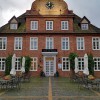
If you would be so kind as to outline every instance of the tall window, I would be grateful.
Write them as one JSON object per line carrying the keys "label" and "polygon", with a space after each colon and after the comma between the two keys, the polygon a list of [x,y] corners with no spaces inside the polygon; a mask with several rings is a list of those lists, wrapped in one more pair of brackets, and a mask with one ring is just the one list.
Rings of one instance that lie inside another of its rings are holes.
{"label": "tall window", "polygon": [[0,37],[0,50],[6,50],[7,46],[7,38],[5,37]]}
{"label": "tall window", "polygon": [[68,57],[63,57],[62,60],[62,71],[69,71],[70,69],[70,63]]}
{"label": "tall window", "polygon": [[100,38],[98,37],[93,37],[92,40],[92,46],[93,50],[100,50]]}
{"label": "tall window", "polygon": [[61,21],[61,30],[68,30],[69,26],[68,25],[68,21]]}
{"label": "tall window", "polygon": [[10,29],[12,29],[16,30],[18,26],[19,25],[15,23],[11,23],[10,25]]}
{"label": "tall window", "polygon": [[81,71],[85,70],[84,69],[84,58],[83,57],[79,57],[78,59],[79,69]]}
{"label": "tall window", "polygon": [[46,21],[46,30],[53,30],[53,21]]}
{"label": "tall window", "polygon": [[61,42],[62,46],[62,50],[69,50],[69,38],[67,37],[63,37],[62,40],[62,44]]}
{"label": "tall window", "polygon": [[5,71],[5,62],[6,58],[2,57],[0,57],[0,71]]}
{"label": "tall window", "polygon": [[77,50],[84,50],[85,49],[84,44],[84,38],[82,37],[77,37]]}
{"label": "tall window", "polygon": [[38,30],[38,21],[31,21],[31,30]]}
{"label": "tall window", "polygon": [[94,60],[94,70],[96,71],[100,71],[100,57],[95,57]]}
{"label": "tall window", "polygon": [[22,50],[22,37],[15,37],[14,46],[14,50]]}
{"label": "tall window", "polygon": [[22,58],[18,57],[17,56],[15,63],[15,69],[16,71],[20,71],[21,70],[21,66],[20,59]]}
{"label": "tall window", "polygon": [[51,38],[47,37],[46,40],[46,49],[54,49],[54,47],[53,38]]}
{"label": "tall window", "polygon": [[30,40],[30,50],[38,50],[38,38],[36,37],[31,37]]}
{"label": "tall window", "polygon": [[88,24],[81,24],[81,29],[84,30],[88,30]]}
{"label": "tall window", "polygon": [[38,65],[37,57],[33,57],[32,59],[31,66],[30,70],[33,71],[37,71]]}

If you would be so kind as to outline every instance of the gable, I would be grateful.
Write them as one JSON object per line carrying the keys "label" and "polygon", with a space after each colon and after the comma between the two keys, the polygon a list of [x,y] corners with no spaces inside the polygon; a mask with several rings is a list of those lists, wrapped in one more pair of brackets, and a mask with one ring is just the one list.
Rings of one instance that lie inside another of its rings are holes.
{"label": "gable", "polygon": [[16,19],[14,18],[9,22],[12,23],[18,23]]}
{"label": "gable", "polygon": [[83,19],[81,23],[85,23],[88,24],[88,21],[85,19]]}

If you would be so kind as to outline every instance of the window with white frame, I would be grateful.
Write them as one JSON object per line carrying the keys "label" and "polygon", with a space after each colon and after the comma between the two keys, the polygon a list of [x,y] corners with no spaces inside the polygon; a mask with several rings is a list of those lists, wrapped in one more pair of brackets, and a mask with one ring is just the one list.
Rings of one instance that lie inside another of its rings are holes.
{"label": "window with white frame", "polygon": [[95,57],[94,60],[94,70],[96,71],[100,71],[100,57]]}
{"label": "window with white frame", "polygon": [[7,38],[5,37],[0,37],[0,50],[6,50],[7,46]]}
{"label": "window with white frame", "polygon": [[68,30],[69,26],[68,25],[68,21],[61,21],[61,30]]}
{"label": "window with white frame", "polygon": [[79,71],[83,71],[84,69],[84,58],[83,57],[79,57],[78,60],[79,67]]}
{"label": "window with white frame", "polygon": [[92,40],[92,46],[93,50],[100,50],[100,38],[98,37],[93,37]]}
{"label": "window with white frame", "polygon": [[84,39],[84,37],[77,37],[77,50],[85,50]]}
{"label": "window with white frame", "polygon": [[16,71],[20,71],[21,69],[21,64],[20,59],[22,58],[18,57],[17,56],[15,63],[15,69]]}
{"label": "window with white frame", "polygon": [[62,60],[62,71],[69,71],[70,69],[70,65],[69,58],[67,57],[63,57]]}
{"label": "window with white frame", "polygon": [[38,38],[36,37],[31,37],[30,40],[30,50],[38,50]]}
{"label": "window with white frame", "polygon": [[62,47],[62,50],[69,50],[69,38],[67,37],[62,37],[61,43]]}
{"label": "window with white frame", "polygon": [[53,30],[53,21],[46,21],[46,30]]}
{"label": "window with white frame", "polygon": [[22,50],[22,37],[15,37],[14,44],[14,50]]}
{"label": "window with white frame", "polygon": [[5,71],[5,66],[6,66],[5,62],[6,58],[2,57],[0,57],[0,71]]}
{"label": "window with white frame", "polygon": [[88,24],[81,24],[81,29],[84,30],[88,30]]}
{"label": "window with white frame", "polygon": [[10,25],[10,29],[12,29],[16,30],[18,26],[19,25],[15,23],[11,23]]}
{"label": "window with white frame", "polygon": [[46,40],[46,49],[54,49],[54,47],[53,38],[51,37],[47,37]]}
{"label": "window with white frame", "polygon": [[31,62],[31,66],[30,70],[33,71],[37,71],[38,65],[38,61],[37,57],[33,57]]}
{"label": "window with white frame", "polygon": [[38,21],[31,21],[31,30],[38,30]]}

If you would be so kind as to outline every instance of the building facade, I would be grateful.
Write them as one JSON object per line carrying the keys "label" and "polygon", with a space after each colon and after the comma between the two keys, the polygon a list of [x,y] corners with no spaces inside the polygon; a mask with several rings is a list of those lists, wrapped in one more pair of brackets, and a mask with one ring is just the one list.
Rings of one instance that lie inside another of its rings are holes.
{"label": "building facade", "polygon": [[91,53],[93,55],[95,64],[94,65],[95,76],[100,78],[100,29],[93,25],[91,23],[85,16],[81,18],[72,12],[74,11],[68,9],[68,7],[67,3],[63,0],[35,0],[32,5],[30,10],[27,10],[25,13],[20,16],[16,18],[15,16],[10,19],[8,23],[0,28],[0,73],[4,74],[5,68],[5,61],[6,57],[10,54],[14,54],[15,53],[17,57],[16,60],[16,71],[20,71],[21,69],[20,58],[23,56],[30,56],[32,59],[32,64],[30,70],[32,75],[35,76],[39,76],[41,71],[44,71],[45,75],[48,76],[54,76],[57,70],[61,76],[66,77],[64,76],[68,77],[71,70],[70,66],[70,62],[68,57],[70,53],[74,52],[78,54],[79,68],[80,71],[83,71],[84,67],[84,55],[85,53],[89,54]]}

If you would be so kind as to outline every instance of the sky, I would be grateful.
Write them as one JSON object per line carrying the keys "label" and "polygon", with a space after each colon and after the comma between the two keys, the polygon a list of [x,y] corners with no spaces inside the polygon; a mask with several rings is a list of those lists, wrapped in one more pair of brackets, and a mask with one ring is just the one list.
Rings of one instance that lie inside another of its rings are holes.
{"label": "sky", "polygon": [[[92,24],[100,28],[100,10],[99,12],[100,8],[100,0],[64,0],[67,2],[69,10],[73,10],[74,13],[81,17],[85,16],[89,19]],[[0,27],[5,24],[8,23],[9,20],[15,15],[17,17],[24,13],[26,10],[30,10],[31,9],[31,5],[34,0],[0,0]]]}

